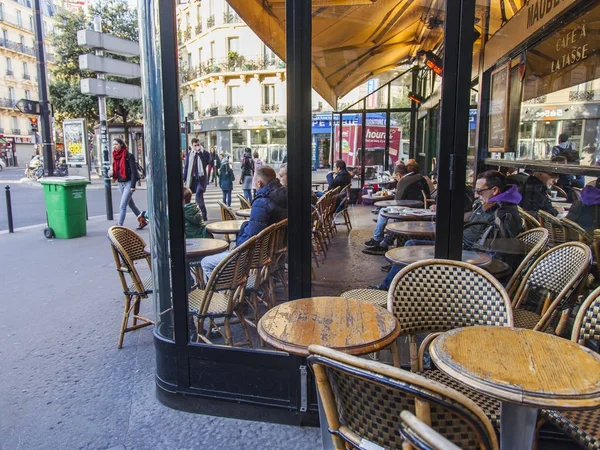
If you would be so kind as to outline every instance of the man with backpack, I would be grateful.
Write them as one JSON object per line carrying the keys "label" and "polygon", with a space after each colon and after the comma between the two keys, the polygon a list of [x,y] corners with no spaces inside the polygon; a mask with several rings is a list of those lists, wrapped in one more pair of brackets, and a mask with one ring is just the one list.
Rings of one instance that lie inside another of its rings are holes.
{"label": "man with backpack", "polygon": [[[579,153],[569,141],[570,136],[566,133],[559,134],[558,144],[552,148],[552,158],[558,157],[564,157],[568,164],[580,164],[580,157]],[[585,177],[582,175],[575,176],[578,184],[585,185]]]}

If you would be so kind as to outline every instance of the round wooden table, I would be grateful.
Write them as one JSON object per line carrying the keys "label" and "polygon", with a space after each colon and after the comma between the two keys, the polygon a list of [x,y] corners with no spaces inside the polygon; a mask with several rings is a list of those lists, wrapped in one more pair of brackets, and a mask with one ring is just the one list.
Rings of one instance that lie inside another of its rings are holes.
{"label": "round wooden table", "polygon": [[222,221],[210,223],[206,225],[206,230],[213,234],[235,234],[239,233],[242,225],[246,220],[230,220],[226,221]]}
{"label": "round wooden table", "polygon": [[401,221],[423,221],[428,220],[435,221],[436,216],[435,212],[428,209],[410,208],[405,208],[397,211],[394,210],[390,211],[383,210],[379,213],[384,217],[390,219]]}
{"label": "round wooden table", "polygon": [[528,449],[532,447],[538,412],[538,408],[565,410],[591,409],[600,406],[600,355],[561,337],[530,330],[501,327],[484,327],[478,326],[457,329],[444,333],[433,342],[430,348],[431,359],[442,372],[478,391],[501,401],[501,449]]}
{"label": "round wooden table", "polygon": [[388,223],[385,230],[396,234],[405,235],[420,238],[432,238],[435,234],[435,222],[427,221],[404,221],[402,222],[396,222]]}
{"label": "round wooden table", "polygon": [[[420,245],[418,246],[413,246],[397,247],[386,252],[385,258],[393,264],[399,266],[405,266],[421,260],[430,259],[434,258],[434,245]],[[491,262],[492,258],[485,253],[473,251],[463,250],[462,255],[462,261],[468,263],[481,267],[485,266]]]}
{"label": "round wooden table", "polygon": [[363,204],[367,205],[368,204],[372,204],[380,200],[389,200],[394,199],[394,195],[392,194],[384,196],[383,195],[379,195],[371,194],[373,195],[364,194],[366,195],[362,195],[362,200]]}
{"label": "round wooden table", "polygon": [[390,312],[376,305],[356,300],[337,297],[314,297],[287,302],[270,309],[260,320],[257,327],[258,333],[265,342],[278,349],[293,354],[305,357],[309,355],[308,346],[315,343],[354,355],[363,355],[375,352],[391,345],[400,333],[398,321]]}
{"label": "round wooden table", "polygon": [[394,206],[401,207],[412,207],[419,208],[423,206],[422,201],[412,200],[392,200],[387,200],[375,201],[375,207],[390,207]]}
{"label": "round wooden table", "polygon": [[248,208],[246,209],[241,209],[236,211],[236,215],[240,216],[241,217],[250,217],[251,209],[252,208]]}

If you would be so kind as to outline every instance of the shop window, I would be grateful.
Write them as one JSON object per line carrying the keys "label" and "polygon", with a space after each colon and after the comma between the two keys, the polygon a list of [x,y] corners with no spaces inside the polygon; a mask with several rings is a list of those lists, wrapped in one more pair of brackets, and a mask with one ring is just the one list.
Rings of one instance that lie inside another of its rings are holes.
{"label": "shop window", "polygon": [[237,162],[241,161],[242,156],[244,148],[248,146],[247,130],[231,130],[231,140],[232,154],[231,156],[233,161]]}

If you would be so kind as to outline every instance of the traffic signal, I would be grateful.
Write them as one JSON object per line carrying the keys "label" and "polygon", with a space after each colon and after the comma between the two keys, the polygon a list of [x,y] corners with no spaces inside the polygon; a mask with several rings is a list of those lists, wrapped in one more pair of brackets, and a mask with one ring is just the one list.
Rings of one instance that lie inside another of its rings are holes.
{"label": "traffic signal", "polygon": [[33,134],[34,133],[38,132],[38,118],[30,118],[30,130]]}

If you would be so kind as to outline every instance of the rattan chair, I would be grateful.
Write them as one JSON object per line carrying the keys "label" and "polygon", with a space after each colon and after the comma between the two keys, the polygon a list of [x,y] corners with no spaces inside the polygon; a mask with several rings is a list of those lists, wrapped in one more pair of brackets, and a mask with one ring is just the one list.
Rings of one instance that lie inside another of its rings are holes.
{"label": "rattan chair", "polygon": [[250,209],[251,207],[251,203],[241,194],[237,193],[236,195],[240,202],[241,208],[242,209]]}
{"label": "rattan chair", "polygon": [[552,248],[539,257],[531,266],[523,278],[513,298],[515,327],[531,329],[538,331],[545,331],[558,311],[564,312],[559,325],[556,330],[558,335],[562,332],[568,312],[567,303],[572,294],[586,276],[591,262],[591,252],[588,246],[578,242],[570,242]]}
{"label": "rattan chair", "polygon": [[[150,255],[144,251],[146,244],[142,238],[131,229],[120,226],[113,226],[108,231],[108,238],[110,242],[117,271],[122,286],[125,299],[124,312],[118,342],[118,349],[122,348],[125,333],[154,324],[152,320],[140,315],[140,306],[141,300],[146,299],[152,292],[152,279],[151,275],[141,279],[135,264],[138,261],[145,261],[149,270],[151,270]],[[132,324],[128,325],[131,317]]]}
{"label": "rattan chair", "polygon": [[[349,184],[343,189],[337,197],[341,199],[339,204],[336,209],[334,216],[334,225],[337,229],[338,226],[346,226],[349,233],[352,229],[352,225],[348,209],[350,205],[350,191],[351,185]],[[337,217],[341,219],[340,222],[336,221]]]}
{"label": "rattan chair", "polygon": [[549,231],[549,246],[552,247],[562,244],[566,242],[564,230],[562,223],[559,219],[544,211],[540,210],[538,212],[540,219],[541,226]]}
{"label": "rattan chair", "polygon": [[560,221],[563,227],[566,242],[570,242],[577,241],[590,245],[592,244],[593,237],[577,223],[571,220],[563,217]]}
{"label": "rattan chair", "polygon": [[[572,187],[570,193],[571,191],[571,199],[573,202],[573,203],[577,201],[581,201],[581,193],[582,189],[580,188]],[[594,184],[592,185],[595,185],[595,181]]]}
{"label": "rattan chair", "polygon": [[498,449],[498,443],[494,428],[481,409],[473,402],[458,392],[443,385],[419,375],[380,363],[353,356],[320,346],[310,345],[308,363],[314,371],[318,389],[335,449],[363,448],[407,449],[408,441],[399,432],[401,423],[400,414],[407,409],[447,439],[464,449]]}
{"label": "rattan chair", "polygon": [[525,231],[528,231],[532,229],[541,227],[540,223],[536,218],[520,207],[518,207],[519,214],[521,218],[523,223],[523,227]]}
{"label": "rattan chair", "polygon": [[[219,205],[221,213],[221,217],[222,221],[238,220],[236,219],[238,219],[233,209],[221,201],[217,201],[218,206]],[[223,234],[224,239],[229,243],[233,242],[232,241],[229,234],[225,234],[224,236]]]}
{"label": "rattan chair", "polygon": [[269,282],[271,283],[270,289],[273,294],[272,300],[273,304],[270,306],[274,306],[275,301],[274,294],[274,286],[273,284],[275,280],[279,281],[284,287],[286,299],[289,297],[288,285],[286,267],[288,254],[288,219],[285,219],[279,223],[274,240],[274,252],[270,270]]}
{"label": "rattan chair", "polygon": [[354,299],[365,302],[374,304],[387,309],[388,292],[383,290],[375,289],[354,289],[344,292],[339,296],[343,298]]}
{"label": "rattan chair", "polygon": [[528,252],[519,265],[506,285],[506,290],[510,298],[512,298],[525,274],[533,262],[546,250],[549,238],[549,231],[541,227],[529,230],[519,234],[517,238],[521,241],[525,243]]}
{"label": "rattan chair", "polygon": [[[254,236],[230,252],[213,271],[204,289],[194,289],[188,295],[188,305],[190,314],[196,318],[196,342],[212,343],[209,337],[210,331],[216,331],[224,337],[226,345],[232,346],[245,345],[252,346],[246,323],[240,310],[241,302],[244,297],[245,288],[249,275],[252,258],[257,237]],[[247,341],[238,344],[234,343],[231,331],[231,319],[235,316],[239,318]],[[224,330],[216,323],[216,319],[223,319]],[[208,329],[204,331],[204,323],[208,319]]]}
{"label": "rattan chair", "polygon": [[419,419],[413,414],[407,410],[401,412],[400,417],[400,435],[415,448],[419,450],[462,450],[458,447],[437,432],[424,422]]}
{"label": "rattan chair", "polygon": [[[600,449],[600,407],[592,410],[563,412],[559,411],[543,410],[541,414],[542,418],[549,422],[576,441],[582,448],[595,450]],[[596,288],[588,297],[582,305],[575,320],[571,340],[584,347],[592,341],[600,342],[600,288]]]}

